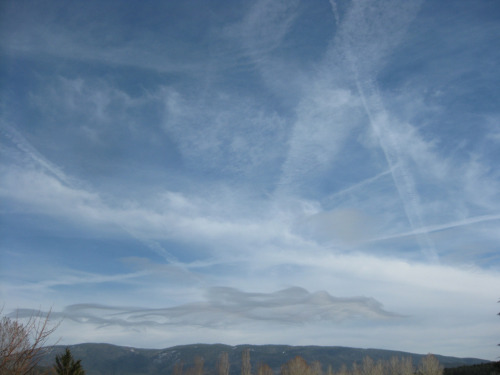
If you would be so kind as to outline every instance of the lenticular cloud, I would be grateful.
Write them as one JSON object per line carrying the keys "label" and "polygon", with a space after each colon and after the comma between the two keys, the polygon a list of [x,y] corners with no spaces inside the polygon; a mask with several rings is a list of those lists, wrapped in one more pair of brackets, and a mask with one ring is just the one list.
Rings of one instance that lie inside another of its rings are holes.
{"label": "lenticular cloud", "polygon": [[[179,325],[212,327],[234,325],[250,322],[278,322],[285,325],[290,325],[319,321],[339,322],[349,319],[385,319],[398,317],[398,315],[384,310],[381,303],[372,298],[363,297],[341,298],[334,297],[324,291],[311,293],[297,286],[272,293],[250,293],[227,287],[216,287],[208,290],[204,301],[186,304],[167,308],[147,309],[136,307],[121,307],[93,304],[80,304],[68,306],[61,312],[52,312],[53,317],[62,317],[83,324],[94,324],[100,326],[116,325],[126,327],[165,325]],[[24,312],[29,317],[30,311],[18,311],[18,315]]]}

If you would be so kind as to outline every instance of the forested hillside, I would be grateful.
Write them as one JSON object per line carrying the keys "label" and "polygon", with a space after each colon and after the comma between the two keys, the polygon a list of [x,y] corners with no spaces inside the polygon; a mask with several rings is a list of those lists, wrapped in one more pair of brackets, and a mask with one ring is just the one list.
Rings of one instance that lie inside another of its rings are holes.
{"label": "forested hillside", "polygon": [[[266,345],[258,346],[249,345],[231,346],[219,344],[198,344],[172,347],[165,349],[142,349],[104,344],[81,344],[69,347],[75,358],[81,359],[87,375],[136,375],[171,374],[180,375],[217,374],[217,364],[220,359],[221,353],[227,353],[228,371],[229,375],[240,375],[242,368],[242,352],[248,351],[250,359],[251,374],[257,374],[261,365],[266,364],[274,374],[279,374],[284,364],[299,356],[305,360],[309,366],[316,366],[316,370],[320,369],[324,373],[341,371],[343,364],[347,369],[351,369],[352,365],[363,366],[363,361],[369,357],[375,364],[380,361],[389,361],[393,358],[409,358],[416,370],[424,355],[397,351],[374,349],[363,349],[343,347]],[[460,358],[435,355],[442,367],[448,368],[478,364],[490,362],[485,360],[474,358]],[[58,346],[47,351],[42,364],[46,366],[50,365],[56,355],[62,353],[66,347]],[[464,374],[464,372],[456,373],[449,372],[445,374]]]}

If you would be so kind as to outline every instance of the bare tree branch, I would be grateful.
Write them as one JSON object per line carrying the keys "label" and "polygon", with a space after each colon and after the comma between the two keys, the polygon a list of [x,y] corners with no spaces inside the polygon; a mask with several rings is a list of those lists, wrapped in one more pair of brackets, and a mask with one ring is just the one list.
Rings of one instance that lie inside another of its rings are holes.
{"label": "bare tree branch", "polygon": [[45,346],[49,337],[57,328],[60,324],[50,325],[50,311],[45,315],[40,312],[31,315],[24,323],[18,319],[14,319],[4,316],[0,319],[0,374],[5,374],[20,375],[29,374],[38,364],[45,351]]}

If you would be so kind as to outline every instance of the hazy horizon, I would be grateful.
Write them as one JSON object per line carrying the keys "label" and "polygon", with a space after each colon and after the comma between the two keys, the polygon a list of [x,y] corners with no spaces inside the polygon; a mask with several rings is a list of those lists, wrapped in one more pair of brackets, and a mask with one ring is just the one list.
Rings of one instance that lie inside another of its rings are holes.
{"label": "hazy horizon", "polygon": [[398,0],[113,1],[7,0],[0,5],[0,208],[0,301],[4,314],[21,317],[40,310],[63,322],[54,335],[63,345],[90,342],[157,348],[194,343],[316,345],[386,349],[495,360],[499,357],[500,223],[500,48],[500,3],[488,0],[469,2]]}

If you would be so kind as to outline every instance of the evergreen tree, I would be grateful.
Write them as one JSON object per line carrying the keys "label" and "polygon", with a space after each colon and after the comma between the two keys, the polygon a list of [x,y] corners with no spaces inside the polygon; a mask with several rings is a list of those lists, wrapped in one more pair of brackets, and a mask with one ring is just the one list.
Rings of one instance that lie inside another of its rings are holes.
{"label": "evergreen tree", "polygon": [[65,353],[60,355],[56,355],[56,363],[54,367],[56,374],[61,375],[85,375],[85,371],[83,369],[81,365],[81,360],[75,361],[69,349],[70,348],[66,348]]}

